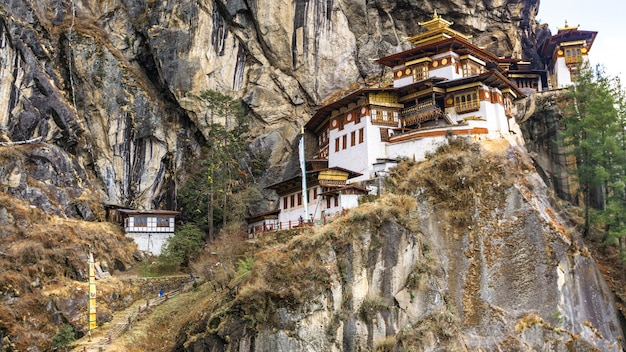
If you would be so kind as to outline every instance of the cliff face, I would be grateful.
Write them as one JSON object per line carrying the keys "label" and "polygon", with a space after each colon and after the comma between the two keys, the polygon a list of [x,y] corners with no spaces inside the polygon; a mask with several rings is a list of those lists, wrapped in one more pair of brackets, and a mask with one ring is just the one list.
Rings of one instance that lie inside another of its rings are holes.
{"label": "cliff face", "polygon": [[233,298],[210,310],[198,312],[198,321],[180,332],[176,350],[199,351],[434,351],[621,350],[623,335],[611,294],[588,251],[555,208],[549,191],[522,150],[500,143],[491,143],[478,147],[457,142],[421,165],[401,164],[386,189],[393,192],[374,203],[365,204],[324,228],[309,231],[278,244],[266,247],[255,254],[250,278],[237,286]]}
{"label": "cliff face", "polygon": [[[41,1],[5,0],[0,8],[0,142],[17,142],[43,137],[28,162],[47,172],[33,173],[26,165],[12,164],[0,167],[0,181],[6,191],[37,206],[51,204],[50,197],[75,197],[89,189],[104,202],[147,208],[175,206],[176,188],[186,177],[181,167],[196,156],[208,135],[208,125],[212,118],[201,93],[207,90],[217,90],[242,99],[255,119],[249,142],[253,148],[271,152],[271,175],[279,174],[291,157],[292,143],[299,128],[308,118],[313,108],[328,98],[357,84],[377,82],[386,72],[371,60],[408,48],[403,38],[419,32],[418,22],[429,19],[435,11],[456,22],[455,29],[474,35],[474,42],[500,55],[513,55],[535,60],[537,0],[513,1],[382,1],[360,2],[337,0],[313,1],[161,1],[127,0],[86,1],[52,0]],[[56,214],[89,218],[90,211],[63,206],[48,206]]]}

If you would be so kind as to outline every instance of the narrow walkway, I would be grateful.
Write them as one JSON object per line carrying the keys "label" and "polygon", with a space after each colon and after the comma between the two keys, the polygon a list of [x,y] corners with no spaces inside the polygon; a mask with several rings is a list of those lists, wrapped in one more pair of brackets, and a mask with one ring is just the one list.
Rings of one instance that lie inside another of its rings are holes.
{"label": "narrow walkway", "polygon": [[[71,352],[96,352],[107,351],[113,341],[129,330],[132,331],[132,326],[142,314],[150,314],[154,308],[171,298],[189,290],[193,287],[193,282],[189,282],[182,285],[177,289],[164,293],[163,296],[135,301],[133,304],[124,310],[115,313],[112,320],[103,324],[92,332],[91,337],[85,336],[71,344],[72,347]],[[202,283],[196,277],[197,284]]]}

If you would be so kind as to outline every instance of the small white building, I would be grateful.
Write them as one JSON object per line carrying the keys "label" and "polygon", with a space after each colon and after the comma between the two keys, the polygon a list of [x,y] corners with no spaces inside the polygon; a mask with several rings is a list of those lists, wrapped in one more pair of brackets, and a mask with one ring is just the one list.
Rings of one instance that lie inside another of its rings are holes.
{"label": "small white building", "polygon": [[311,160],[306,162],[306,174],[307,194],[303,196],[302,187],[302,175],[298,175],[267,187],[276,191],[279,196],[278,219],[278,225],[280,229],[286,229],[313,224],[322,224],[332,220],[346,211],[346,209],[357,207],[359,196],[368,194],[368,190],[360,186],[347,184],[348,180],[361,176],[360,174],[340,167],[328,167],[328,160]]}
{"label": "small white building", "polygon": [[173,236],[175,231],[175,218],[179,213],[178,211],[160,210],[139,210],[119,209],[116,211],[120,214],[126,236],[131,238],[138,244],[138,249],[149,253],[153,255],[160,255],[163,247],[167,239]]}
{"label": "small white building", "polygon": [[279,219],[280,209],[275,209],[267,212],[259,213],[253,216],[246,218],[247,226],[247,238],[250,239],[257,237],[265,232],[272,231],[276,230],[280,228],[280,221]]}

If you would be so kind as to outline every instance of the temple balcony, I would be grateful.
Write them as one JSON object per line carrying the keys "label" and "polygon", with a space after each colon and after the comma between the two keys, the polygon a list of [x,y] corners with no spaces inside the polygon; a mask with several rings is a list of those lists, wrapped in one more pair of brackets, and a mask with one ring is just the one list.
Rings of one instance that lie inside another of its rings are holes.
{"label": "temple balcony", "polygon": [[565,61],[566,65],[577,65],[583,61],[583,57],[581,56],[567,56],[566,58],[565,56]]}
{"label": "temple balcony", "polygon": [[480,110],[480,101],[478,100],[469,100],[471,101],[460,102],[457,104],[455,104],[455,110],[457,114],[461,114]]}
{"label": "temple balcony", "polygon": [[400,111],[402,122],[402,127],[408,127],[418,125],[418,126],[425,122],[430,121],[437,120],[440,118],[445,118],[444,112],[436,105],[432,101],[428,101],[402,110]]}

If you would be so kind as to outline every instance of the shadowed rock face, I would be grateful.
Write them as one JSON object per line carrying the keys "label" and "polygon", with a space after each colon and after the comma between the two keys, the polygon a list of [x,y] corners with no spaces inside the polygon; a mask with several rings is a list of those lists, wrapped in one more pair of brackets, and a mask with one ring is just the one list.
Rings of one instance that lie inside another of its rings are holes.
{"label": "shadowed rock face", "polygon": [[[208,136],[211,115],[200,94],[206,90],[218,90],[242,99],[255,119],[250,141],[255,147],[271,151],[269,175],[280,177],[290,160],[293,139],[314,108],[332,95],[358,85],[383,79],[386,71],[371,60],[409,48],[403,38],[419,32],[418,22],[430,19],[434,11],[455,22],[454,28],[473,35],[474,42],[500,55],[514,55],[538,62],[535,50],[535,16],[539,1],[382,1],[360,2],[338,0],[256,1],[154,1],[132,0],[80,1],[47,0],[42,1],[6,0],[0,10],[0,139],[15,142],[41,136],[44,142],[36,148],[43,150],[47,144],[56,146],[75,182],[76,195],[89,188],[105,202],[147,208],[175,208],[175,187],[186,178],[181,166],[193,160]],[[39,181],[57,186],[55,179],[42,177]],[[15,193],[28,200],[23,185]],[[56,213],[67,213],[61,206],[57,206]]]}

